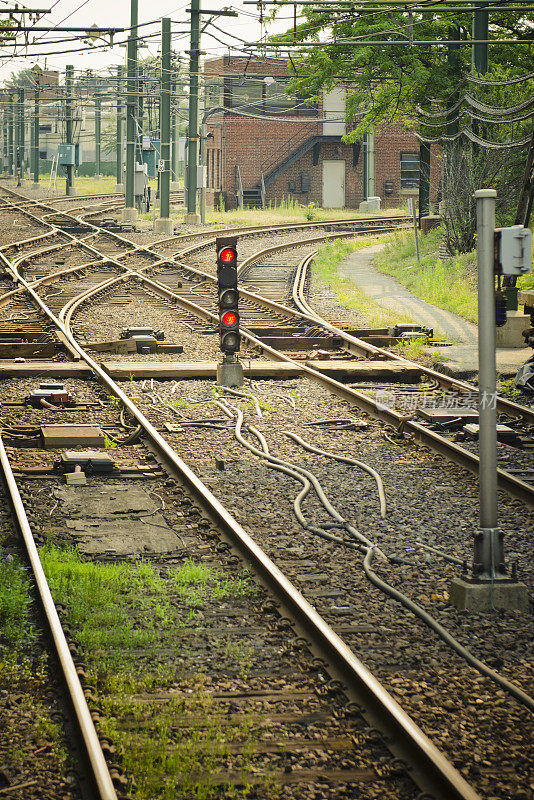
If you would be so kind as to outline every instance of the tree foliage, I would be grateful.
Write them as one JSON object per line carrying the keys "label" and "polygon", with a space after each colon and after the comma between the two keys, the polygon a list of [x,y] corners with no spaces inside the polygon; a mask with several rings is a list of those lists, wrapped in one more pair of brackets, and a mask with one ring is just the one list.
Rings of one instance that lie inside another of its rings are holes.
{"label": "tree foliage", "polygon": [[[304,21],[294,30],[272,37],[271,41],[317,43],[317,47],[300,50],[292,59],[297,70],[290,90],[317,99],[321,91],[327,90],[340,83],[348,81],[347,106],[347,120],[364,111],[351,137],[355,139],[372,128],[379,130],[396,123],[413,128],[417,105],[428,106],[430,100],[445,101],[469,70],[471,61],[471,13],[422,14],[402,12],[332,11],[316,12],[311,6],[303,6]],[[491,10],[490,38],[527,40],[533,44],[511,45],[490,45],[490,64],[504,71],[511,70],[515,75],[532,70],[534,34],[530,21],[520,12]],[[461,45],[449,54],[447,45],[433,44],[421,45],[416,42],[427,40],[446,42],[448,38],[465,40],[467,45]],[[363,46],[343,39],[366,41],[372,39],[390,42],[383,46]]]}

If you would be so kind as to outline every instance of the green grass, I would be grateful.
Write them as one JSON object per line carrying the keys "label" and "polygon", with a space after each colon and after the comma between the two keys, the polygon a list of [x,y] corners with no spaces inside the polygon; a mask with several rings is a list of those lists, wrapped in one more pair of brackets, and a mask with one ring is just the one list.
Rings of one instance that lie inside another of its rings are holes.
{"label": "green grass", "polygon": [[[210,786],[208,779],[213,772],[223,771],[229,742],[238,740],[251,743],[254,738],[250,723],[243,719],[231,725],[226,724],[210,692],[205,687],[189,637],[191,627],[203,626],[202,608],[210,604],[255,593],[256,589],[246,572],[235,578],[204,563],[189,560],[161,575],[158,568],[144,561],[105,563],[84,561],[74,548],[62,550],[47,544],[40,552],[54,599],[66,605],[68,620],[82,649],[86,672],[98,695],[98,703],[105,715],[100,727],[123,751],[123,767],[136,781],[135,796],[140,800],[204,800],[218,796],[218,787]],[[221,636],[221,642],[213,648],[212,657],[219,663],[233,664],[243,676],[247,675],[249,652]],[[174,689],[177,682],[190,688],[163,702],[150,694],[158,690]],[[225,787],[225,797],[248,797],[245,780],[245,788]],[[180,726],[184,715],[194,719],[190,725]],[[181,676],[183,671],[195,674],[194,678]],[[243,758],[244,770],[248,768],[247,758]]]}
{"label": "green grass", "polygon": [[348,308],[354,309],[362,319],[358,324],[362,327],[386,327],[400,321],[410,321],[400,315],[373,303],[369,298],[360,291],[354,283],[347,278],[340,277],[337,271],[340,264],[349,254],[380,242],[384,237],[366,237],[365,239],[347,240],[337,240],[333,243],[320,247],[312,266],[313,273],[330,286],[340,304]]}
{"label": "green grass", "polygon": [[2,561],[0,568],[0,646],[22,651],[34,641],[34,632],[29,617],[29,613],[31,605],[30,584],[26,569],[17,558],[7,561]]}
{"label": "green grass", "polygon": [[384,250],[375,257],[374,264],[379,271],[393,276],[416,296],[446,310],[453,312],[470,321],[477,322],[477,292],[476,253],[461,254],[442,261],[437,255],[442,234],[440,229],[436,229],[423,236],[419,236],[421,259],[417,265],[414,235],[412,231],[397,232],[388,237]]}
{"label": "green grass", "polygon": [[[381,306],[374,302],[362,292],[358,288],[350,279],[339,277],[338,268],[340,264],[349,254],[378,243],[384,240],[384,236],[354,240],[339,240],[320,248],[312,266],[313,274],[329,285],[339,303],[344,307],[353,309],[359,316],[357,323],[358,327],[384,328],[400,322],[413,322],[409,317]],[[428,350],[419,342],[415,341],[397,346],[398,353],[408,359],[414,359],[429,364],[443,360],[442,354],[436,349]]]}

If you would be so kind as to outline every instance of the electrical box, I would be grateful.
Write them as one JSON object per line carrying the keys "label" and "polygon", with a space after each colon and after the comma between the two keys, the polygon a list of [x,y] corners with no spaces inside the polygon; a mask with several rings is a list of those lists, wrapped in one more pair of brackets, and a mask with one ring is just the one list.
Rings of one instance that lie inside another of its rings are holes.
{"label": "electrical box", "polygon": [[197,188],[206,188],[207,184],[207,167],[204,165],[198,165],[197,168]]}
{"label": "electrical box", "polygon": [[496,274],[519,276],[530,272],[532,265],[532,232],[521,225],[516,225],[495,230],[495,256],[494,265]]}
{"label": "electrical box", "polygon": [[134,175],[134,195],[139,196],[144,196],[146,187],[148,182],[147,165],[136,162],[135,166]]}
{"label": "electrical box", "polygon": [[306,193],[310,192],[311,186],[311,182],[310,173],[306,171],[300,174],[300,188],[301,192]]}
{"label": "electrical box", "polygon": [[60,144],[58,148],[59,164],[72,166],[76,165],[76,156],[75,149],[76,149],[74,144]]}

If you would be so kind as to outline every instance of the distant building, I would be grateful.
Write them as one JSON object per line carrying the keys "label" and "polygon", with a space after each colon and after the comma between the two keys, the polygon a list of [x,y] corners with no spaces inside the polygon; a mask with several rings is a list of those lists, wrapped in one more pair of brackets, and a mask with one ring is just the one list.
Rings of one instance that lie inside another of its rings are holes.
{"label": "distant building", "polygon": [[[398,205],[404,197],[417,195],[419,176],[419,144],[414,135],[397,126],[353,144],[344,144],[341,137],[352,129],[345,124],[345,90],[342,85],[325,94],[317,105],[307,105],[303,99],[284,93],[290,81],[289,60],[283,59],[227,56],[206,61],[204,66],[207,106],[204,113],[207,129],[204,163],[207,168],[207,203],[216,205],[220,196],[228,209],[242,203],[251,206],[291,199],[305,205],[311,202],[330,208],[357,208],[360,202],[370,196],[380,196],[383,208]],[[440,178],[437,158],[432,157],[431,182],[435,188]],[[430,200],[436,200],[434,189]]]}

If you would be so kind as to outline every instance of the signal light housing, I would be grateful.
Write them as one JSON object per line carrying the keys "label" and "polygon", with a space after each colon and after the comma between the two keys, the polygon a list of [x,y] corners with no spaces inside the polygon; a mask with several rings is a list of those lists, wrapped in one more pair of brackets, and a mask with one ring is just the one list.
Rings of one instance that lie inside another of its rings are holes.
{"label": "signal light housing", "polygon": [[239,316],[238,306],[239,296],[237,281],[237,237],[217,237],[216,242],[217,264],[218,296],[220,346],[223,354],[232,356],[240,349]]}

